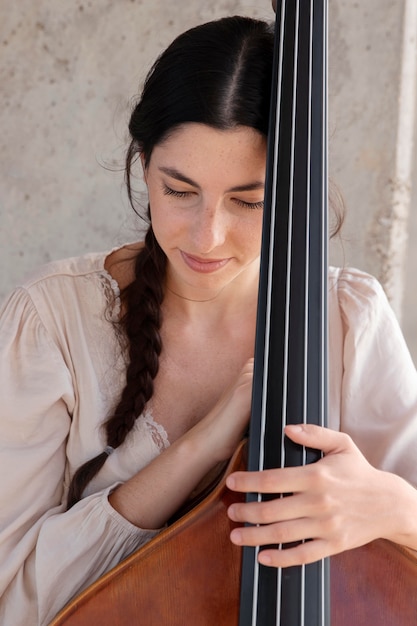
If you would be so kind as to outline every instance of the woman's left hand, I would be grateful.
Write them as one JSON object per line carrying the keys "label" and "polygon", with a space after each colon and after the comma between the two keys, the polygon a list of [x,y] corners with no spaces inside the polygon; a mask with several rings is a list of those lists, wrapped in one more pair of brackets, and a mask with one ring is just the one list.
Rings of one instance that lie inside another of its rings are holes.
{"label": "woman's left hand", "polygon": [[[269,566],[282,567],[310,563],[330,555],[365,544],[378,537],[393,538],[398,532],[398,512],[395,498],[399,477],[377,469],[370,465],[348,435],[313,425],[286,426],[286,435],[295,442],[304,446],[322,450],[325,456],[317,462],[305,466],[274,469],[257,472],[235,472],[228,477],[227,486],[233,491],[277,494],[276,498],[264,502],[235,503],[229,507],[228,516],[234,521],[253,525],[234,529],[231,534],[231,540],[238,545],[257,546],[303,542],[293,547],[285,549],[266,549],[259,552],[259,562]],[[283,498],[278,494],[292,494]]]}

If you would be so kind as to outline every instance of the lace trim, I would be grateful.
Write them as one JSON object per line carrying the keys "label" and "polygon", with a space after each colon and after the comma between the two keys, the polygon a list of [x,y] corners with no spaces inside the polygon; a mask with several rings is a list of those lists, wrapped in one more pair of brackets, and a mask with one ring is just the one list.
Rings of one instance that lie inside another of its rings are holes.
{"label": "lace trim", "polygon": [[[111,322],[118,322],[121,309],[120,288],[116,280],[111,276],[107,270],[102,269],[98,276],[104,293],[105,298],[108,304],[108,316]],[[147,429],[151,436],[153,442],[159,451],[162,451],[171,445],[170,444],[166,431],[163,426],[155,421],[150,409],[146,409],[137,419],[135,425],[136,429],[142,425]],[[129,436],[126,441],[129,446]]]}
{"label": "lace trim", "polygon": [[135,424],[122,445],[127,449],[131,450],[135,450],[135,455],[140,446],[146,445],[146,440],[152,444],[156,449],[160,453],[170,446],[170,444],[166,430],[162,425],[155,421],[149,408],[145,408],[144,412],[135,420]]}
{"label": "lace trim", "polygon": [[154,443],[160,451],[165,450],[170,444],[165,428],[160,424],[154,420],[153,416],[150,410],[148,409],[138,418],[138,422],[140,420],[145,424],[151,435],[152,439]]}
{"label": "lace trim", "polygon": [[120,289],[116,280],[104,269],[102,269],[99,275],[99,280],[103,289],[104,295],[108,304],[108,316],[111,322],[116,322],[119,320],[121,309]]}

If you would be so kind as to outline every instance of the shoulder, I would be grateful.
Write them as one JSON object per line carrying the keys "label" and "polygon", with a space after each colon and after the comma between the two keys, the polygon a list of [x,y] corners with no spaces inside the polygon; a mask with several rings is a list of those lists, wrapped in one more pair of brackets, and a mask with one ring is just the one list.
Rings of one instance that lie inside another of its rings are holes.
{"label": "shoulder", "polygon": [[383,288],[377,279],[370,274],[362,270],[351,267],[329,267],[329,281],[330,289],[336,289],[340,297],[349,296],[366,297],[371,299],[375,297],[386,297]]}
{"label": "shoulder", "polygon": [[53,319],[61,318],[66,314],[68,315],[76,309],[82,310],[88,305],[102,305],[104,301],[102,294],[104,292],[100,285],[106,278],[104,267],[105,253],[92,253],[82,256],[54,261],[44,265],[32,272],[15,290],[5,302],[4,306],[6,313],[13,302],[27,308],[32,308],[36,311],[39,318],[46,324]]}
{"label": "shoulder", "polygon": [[101,252],[96,253],[90,253],[82,256],[74,257],[53,261],[42,266],[33,271],[28,275],[20,286],[20,288],[30,291],[45,282],[58,282],[67,278],[71,279],[75,279],[97,273],[103,271],[106,257],[109,253]]}
{"label": "shoulder", "polygon": [[368,325],[371,321],[376,322],[381,316],[395,317],[382,286],[375,277],[361,270],[349,267],[339,268],[331,267],[329,271],[329,309],[338,308],[343,321],[349,325],[352,323]]}
{"label": "shoulder", "polygon": [[117,281],[110,275],[105,266],[106,260],[115,250],[108,252],[98,252],[51,262],[31,273],[7,298],[0,310],[1,320],[19,318],[33,321],[37,320],[49,329],[63,328],[76,325],[86,325],[90,321],[107,315],[115,320],[120,309],[120,290]]}
{"label": "shoulder", "polygon": [[[388,371],[387,362],[399,371],[404,369],[416,373],[396,315],[390,304],[382,286],[376,278],[362,271],[351,268],[342,269],[332,269],[330,273],[329,308],[329,325],[331,336],[335,337],[339,336],[343,346],[342,350],[345,360],[348,356],[357,363],[372,360],[372,368],[384,368]],[[359,366],[358,375],[362,372]]]}

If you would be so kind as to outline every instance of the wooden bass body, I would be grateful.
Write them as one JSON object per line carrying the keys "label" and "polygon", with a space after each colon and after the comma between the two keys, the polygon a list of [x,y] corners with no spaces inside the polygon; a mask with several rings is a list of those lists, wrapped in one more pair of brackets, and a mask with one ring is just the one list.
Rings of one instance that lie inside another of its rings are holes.
{"label": "wooden bass body", "polygon": [[[241,550],[230,542],[229,534],[234,525],[225,514],[228,507],[240,497],[226,489],[225,482],[228,473],[246,468],[246,443],[242,442],[218,485],[200,504],[92,585],[67,605],[49,626],[90,626],[94,624],[117,626],[237,626],[239,621]],[[362,547],[331,558],[331,626],[417,626],[417,555],[385,540],[379,540]]]}
{"label": "wooden bass body", "polygon": [[241,443],[220,482],[201,503],[101,578],[77,597],[56,617],[50,626],[92,626],[96,624],[119,626],[237,626],[239,605],[241,558],[241,549],[230,542],[229,534],[233,524],[225,514],[228,506],[237,500],[236,495],[226,488],[225,481],[229,472],[245,468],[245,442]]}

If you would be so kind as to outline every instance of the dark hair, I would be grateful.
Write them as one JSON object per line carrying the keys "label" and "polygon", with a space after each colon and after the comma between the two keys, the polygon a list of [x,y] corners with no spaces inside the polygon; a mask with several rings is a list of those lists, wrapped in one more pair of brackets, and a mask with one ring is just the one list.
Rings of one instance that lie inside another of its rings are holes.
{"label": "dark hair", "polygon": [[[197,122],[219,129],[229,129],[239,126],[248,126],[267,136],[273,49],[273,26],[261,21],[236,16],[218,20],[193,28],[177,37],[155,62],[146,79],[141,97],[131,116],[129,127],[131,139],[126,158],[126,180],[129,199],[135,210],[131,179],[131,170],[134,160],[141,154],[148,164],[155,146],[163,142],[173,130],[186,123]],[[166,266],[166,258],[155,238],[150,224],[145,240],[145,245],[136,258],[135,279],[122,293],[124,315],[120,324],[128,340],[129,350],[129,362],[126,372],[126,385],[112,415],[105,423],[107,445],[116,448],[122,444],[153,393],[153,381],[157,374],[161,347],[160,328]],[[103,452],[77,470],[71,483],[68,498],[68,508],[80,499],[86,486],[104,464],[108,454]]]}

